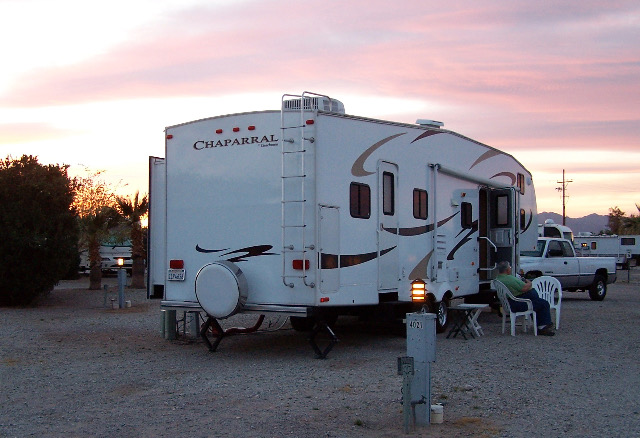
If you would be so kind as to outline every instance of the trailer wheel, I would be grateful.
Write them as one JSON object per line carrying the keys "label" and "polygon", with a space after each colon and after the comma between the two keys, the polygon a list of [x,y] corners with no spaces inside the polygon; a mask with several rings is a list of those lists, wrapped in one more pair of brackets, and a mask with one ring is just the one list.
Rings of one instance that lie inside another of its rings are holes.
{"label": "trailer wheel", "polygon": [[596,275],[592,284],[589,289],[589,295],[591,299],[595,301],[601,301],[605,298],[607,290],[606,280],[600,275]]}
{"label": "trailer wheel", "polygon": [[436,314],[436,333],[443,333],[446,329],[448,325],[449,321],[448,314],[449,300],[444,297],[442,301],[433,303],[431,310],[432,313]]}

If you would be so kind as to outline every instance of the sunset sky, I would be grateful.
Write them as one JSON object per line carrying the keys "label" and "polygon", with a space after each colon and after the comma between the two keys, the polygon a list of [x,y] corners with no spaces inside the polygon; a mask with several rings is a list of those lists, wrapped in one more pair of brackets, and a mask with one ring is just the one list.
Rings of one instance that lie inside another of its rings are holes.
{"label": "sunset sky", "polygon": [[412,123],[421,118],[444,121],[445,127],[514,155],[533,173],[540,211],[563,212],[559,183],[564,168],[568,180],[567,216],[580,217],[591,213],[606,214],[616,205],[627,214],[638,214],[635,204],[640,204],[640,1],[527,1],[343,0],[118,0],[102,1],[0,0],[2,66],[0,70],[0,157],[36,154],[42,163],[69,164],[71,174],[83,174],[84,166],[105,172],[106,180],[126,183],[120,193],[147,192],[148,155],[164,156],[164,127],[202,118],[238,112],[279,108],[281,95],[309,90],[341,99],[348,114]]}

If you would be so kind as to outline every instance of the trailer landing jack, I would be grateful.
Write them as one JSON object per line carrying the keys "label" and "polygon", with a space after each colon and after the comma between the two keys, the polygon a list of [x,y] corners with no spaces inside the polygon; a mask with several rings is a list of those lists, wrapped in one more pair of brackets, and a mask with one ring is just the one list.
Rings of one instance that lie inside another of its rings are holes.
{"label": "trailer landing jack", "polygon": [[[325,359],[327,355],[333,347],[339,340],[331,328],[324,319],[317,319],[315,326],[310,335],[309,341],[316,354],[316,358],[321,359]],[[321,331],[325,331],[329,337],[329,344],[322,351],[316,341],[316,337]]]}
{"label": "trailer landing jack", "polygon": [[[208,316],[206,322],[201,326],[200,334],[210,351],[215,352],[223,337],[234,334],[251,333],[257,331],[262,324],[266,316],[261,314],[256,323],[253,327],[245,328],[235,327],[224,330],[213,316]],[[212,344],[207,335],[207,331],[211,329],[215,341]]]}

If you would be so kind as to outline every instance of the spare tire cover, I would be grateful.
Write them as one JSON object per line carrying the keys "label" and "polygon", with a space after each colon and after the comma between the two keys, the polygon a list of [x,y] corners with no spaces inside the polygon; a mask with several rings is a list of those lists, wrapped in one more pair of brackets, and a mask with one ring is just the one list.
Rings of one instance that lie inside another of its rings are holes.
{"label": "spare tire cover", "polygon": [[206,265],[200,269],[196,277],[195,284],[195,291],[196,297],[202,308],[211,316],[218,319],[223,319],[231,316],[241,310],[247,300],[248,288],[246,279],[243,273],[234,263],[227,261],[218,261]]}

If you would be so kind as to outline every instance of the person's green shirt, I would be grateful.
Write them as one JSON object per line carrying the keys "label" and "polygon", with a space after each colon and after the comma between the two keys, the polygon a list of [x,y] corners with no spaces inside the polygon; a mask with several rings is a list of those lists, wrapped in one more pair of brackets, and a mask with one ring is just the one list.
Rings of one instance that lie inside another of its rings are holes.
{"label": "person's green shirt", "polygon": [[498,274],[496,279],[501,282],[511,291],[514,296],[518,296],[523,293],[523,289],[526,284],[521,280],[514,275],[506,274]]}

